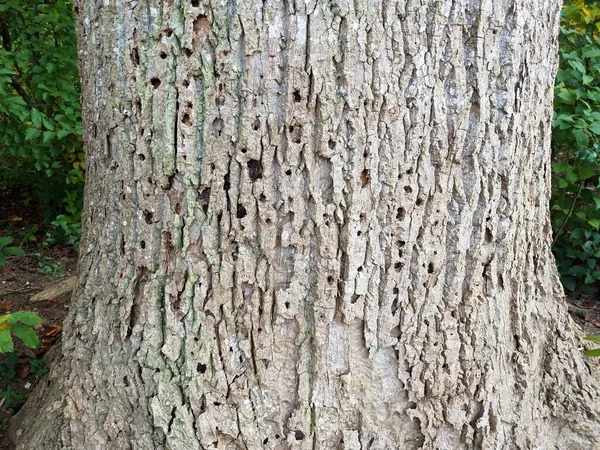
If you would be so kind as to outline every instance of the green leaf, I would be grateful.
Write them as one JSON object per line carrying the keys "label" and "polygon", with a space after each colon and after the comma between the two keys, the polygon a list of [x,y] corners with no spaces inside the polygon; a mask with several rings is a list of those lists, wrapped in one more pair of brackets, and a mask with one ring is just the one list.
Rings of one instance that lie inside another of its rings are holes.
{"label": "green leaf", "polygon": [[598,343],[600,344],[600,336],[596,335],[589,335],[584,337],[585,340],[593,342]]}
{"label": "green leaf", "polygon": [[593,227],[597,230],[600,228],[600,220],[595,218],[593,218],[588,220],[588,224]]}
{"label": "green leaf", "polygon": [[11,334],[10,329],[2,329],[4,330],[0,330],[0,353],[4,353],[13,352],[14,350],[14,345]]}
{"label": "green leaf", "polygon": [[570,62],[569,60],[569,65],[574,69],[578,71],[582,74],[584,74],[586,73],[586,69],[584,65],[578,60],[571,60]]}
{"label": "green leaf", "polygon": [[587,166],[582,166],[578,171],[578,176],[579,180],[583,180],[587,179],[591,177],[595,174],[595,171],[593,167]]}
{"label": "green leaf", "polygon": [[41,132],[39,129],[35,128],[28,128],[26,131],[25,136],[25,140],[28,141],[38,138],[41,134]]}
{"label": "green leaf", "polygon": [[46,143],[50,141],[56,137],[56,133],[52,131],[44,131],[43,136],[43,143]]}
{"label": "green leaf", "polygon": [[24,256],[24,252],[21,248],[17,247],[6,247],[2,249],[2,252],[7,255],[11,255],[20,257]]}
{"label": "green leaf", "polygon": [[32,108],[31,112],[31,116],[32,122],[35,127],[39,129],[41,127],[42,121],[42,116],[40,112],[40,111],[35,108]]}
{"label": "green leaf", "polygon": [[42,122],[44,126],[47,130],[53,131],[54,129],[54,122],[52,121],[48,118],[44,116],[43,118],[42,116]]}
{"label": "green leaf", "polygon": [[589,130],[595,134],[600,135],[600,122],[595,122],[587,126],[588,130]]}
{"label": "green leaf", "polygon": [[13,237],[9,236],[4,236],[6,237],[0,237],[0,249],[8,245],[12,244],[14,240]]}
{"label": "green leaf", "polygon": [[575,93],[569,90],[563,89],[556,96],[570,103],[575,101],[577,97]]}
{"label": "green leaf", "polygon": [[600,357],[600,348],[596,349],[588,350],[585,352],[586,356],[593,357]]}
{"label": "green leaf", "polygon": [[26,325],[37,325],[42,323],[42,319],[36,314],[32,312],[26,311],[16,311],[18,312],[11,313],[9,318],[8,323],[12,325],[20,322]]}
{"label": "green leaf", "polygon": [[36,332],[31,326],[20,324],[18,324],[13,327],[12,331],[13,335],[14,335],[21,339],[26,346],[30,348],[34,349],[38,347],[40,342]]}

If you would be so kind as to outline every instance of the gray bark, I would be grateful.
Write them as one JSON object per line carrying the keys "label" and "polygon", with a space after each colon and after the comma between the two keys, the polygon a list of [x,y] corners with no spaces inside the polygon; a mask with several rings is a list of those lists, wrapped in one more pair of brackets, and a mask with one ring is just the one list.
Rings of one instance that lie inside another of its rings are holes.
{"label": "gray bark", "polygon": [[78,286],[65,330],[61,359],[55,366],[46,400],[24,409],[37,417],[12,426],[20,448],[125,449],[595,449],[600,443],[599,389],[579,351],[550,250],[550,126],[553,78],[556,67],[559,5],[554,0],[240,1],[119,0],[77,3],[87,164],[86,201]]}

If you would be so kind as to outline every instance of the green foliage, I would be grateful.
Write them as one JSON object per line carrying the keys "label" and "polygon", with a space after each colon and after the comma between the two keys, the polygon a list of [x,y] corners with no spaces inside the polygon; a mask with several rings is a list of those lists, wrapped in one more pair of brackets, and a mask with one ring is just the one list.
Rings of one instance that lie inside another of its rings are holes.
{"label": "green foliage", "polygon": [[0,237],[0,270],[4,269],[5,263],[5,259],[7,255],[19,256],[23,256],[24,254],[23,250],[19,247],[9,246],[13,243],[14,239],[8,235],[4,237]]}
{"label": "green foliage", "polygon": [[600,8],[595,5],[588,5],[582,0],[578,0],[567,5],[564,10],[560,39],[560,65],[557,75],[555,89],[555,112],[553,126],[553,170],[552,221],[555,236],[553,248],[562,282],[568,290],[590,294],[598,291],[600,276],[600,181],[598,176],[600,172],[600,42],[589,30],[596,26]]}
{"label": "green foliage", "polygon": [[[593,357],[600,357],[600,348],[595,348],[597,349],[588,350],[584,353],[588,356]],[[595,343],[600,344],[600,336],[596,335],[589,335],[584,338],[584,339]]]}
{"label": "green foliage", "polygon": [[[25,206],[35,201],[42,205],[47,223],[51,223],[60,214],[65,215],[75,222],[79,222],[82,200],[84,165],[84,155],[82,149],[77,53],[71,0],[54,0],[50,2],[41,2],[37,0],[4,0],[0,6],[0,190],[20,191]],[[78,233],[75,227],[67,233]]]}
{"label": "green foliage", "polygon": [[14,352],[13,336],[17,337],[28,347],[34,349],[39,346],[39,339],[36,332],[33,327],[42,323],[41,318],[33,312],[21,311],[7,314],[0,316],[0,353]]}
{"label": "green foliage", "polygon": [[46,255],[43,256],[39,253],[35,253],[35,255],[38,259],[38,272],[44,275],[51,280],[55,278],[63,275],[64,271],[63,266],[59,263],[53,262],[51,257]]}
{"label": "green foliage", "polygon": [[4,391],[0,392],[0,398],[4,400],[2,404],[7,410],[15,406],[23,404],[27,396],[17,393],[9,384]]}
{"label": "green foliage", "polygon": [[40,359],[35,359],[33,358],[29,360],[29,362],[30,372],[34,375],[39,377],[43,377],[45,375],[49,372],[49,370],[44,360]]}

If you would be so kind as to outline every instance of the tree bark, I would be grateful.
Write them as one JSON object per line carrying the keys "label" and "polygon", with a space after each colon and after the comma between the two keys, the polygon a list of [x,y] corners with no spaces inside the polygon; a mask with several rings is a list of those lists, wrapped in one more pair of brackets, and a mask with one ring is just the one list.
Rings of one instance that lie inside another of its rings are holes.
{"label": "tree bark", "polygon": [[550,250],[550,125],[556,60],[559,4],[552,0],[482,0],[280,1],[121,0],[77,3],[87,168],[86,195],[78,285],[65,329],[62,355],[51,376],[48,397],[23,412],[35,411],[36,420],[13,423],[19,448],[126,449],[596,449],[600,444],[600,392],[578,347]]}

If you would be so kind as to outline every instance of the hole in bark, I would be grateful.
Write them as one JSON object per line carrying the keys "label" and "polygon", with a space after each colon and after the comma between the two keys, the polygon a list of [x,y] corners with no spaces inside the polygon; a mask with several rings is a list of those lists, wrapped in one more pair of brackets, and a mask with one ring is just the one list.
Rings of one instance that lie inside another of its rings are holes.
{"label": "hole in bark", "polygon": [[260,326],[257,330],[259,333],[262,332],[262,328]]}
{"label": "hole in bark", "polygon": [[413,173],[413,169],[408,169],[406,173],[407,175],[411,175]]}
{"label": "hole in bark", "polygon": [[224,127],[224,123],[222,119],[218,118],[217,118],[213,121],[212,126],[213,132],[216,136],[220,136]]}
{"label": "hole in bark", "polygon": [[297,89],[293,91],[293,96],[294,102],[298,103],[299,102],[303,99],[302,98],[298,89]]}
{"label": "hole in bark", "polygon": [[396,299],[394,299],[391,306],[391,312],[392,316],[395,316],[397,312],[398,308],[398,300]]}
{"label": "hole in bark", "polygon": [[189,114],[185,113],[182,118],[182,123],[188,126],[191,126],[193,123],[191,119]]}
{"label": "hole in bark", "polygon": [[180,203],[176,203],[175,206],[175,212],[176,214],[180,214],[181,212],[181,205]]}
{"label": "hole in bark", "polygon": [[244,218],[247,214],[246,208],[243,205],[239,204],[237,206],[237,213],[236,215],[238,219]]}
{"label": "hole in bark", "polygon": [[300,430],[296,430],[294,433],[296,441],[297,440],[303,440],[305,436],[303,432]]}
{"label": "hole in bark", "polygon": [[220,96],[216,98],[215,101],[216,106],[219,107],[223,106],[225,102],[225,98],[222,96]]}
{"label": "hole in bark", "polygon": [[257,160],[253,159],[252,159],[248,161],[247,165],[248,169],[249,177],[253,182],[262,177],[263,170],[261,162]]}
{"label": "hole in bark", "polygon": [[289,125],[288,130],[290,134],[291,141],[294,143],[299,143],[301,142],[302,134],[302,127],[299,125],[293,125],[295,126],[290,126]]}
{"label": "hole in bark", "polygon": [[268,443],[268,438],[265,438],[263,441],[263,445],[269,444]]}
{"label": "hole in bark", "polygon": [[434,269],[434,267],[433,263],[430,262],[428,265],[428,272],[429,274],[433,273]]}
{"label": "hole in bark", "polygon": [[426,319],[425,318],[424,323],[427,327],[429,325],[429,321],[430,320]]}
{"label": "hole in bark", "polygon": [[259,201],[264,202],[266,201],[266,197],[262,192],[259,196]]}
{"label": "hole in bark", "polygon": [[405,245],[405,241],[399,240],[397,243],[398,247],[401,248]]}
{"label": "hole in bark", "polygon": [[223,179],[224,181],[224,182],[223,186],[225,191],[227,191],[231,188],[230,181],[229,173],[226,174],[225,174]]}
{"label": "hole in bark", "polygon": [[359,295],[355,294],[352,294],[350,301],[351,301],[351,304],[355,304],[359,298]]}
{"label": "hole in bark", "polygon": [[123,378],[123,382],[125,386],[125,387],[129,387],[130,385],[129,380],[127,376],[124,376]]}
{"label": "hole in bark", "polygon": [[221,405],[221,403],[216,401],[212,403],[214,404],[213,405],[217,407]]}
{"label": "hole in bark", "polygon": [[421,198],[417,198],[416,203],[417,206],[421,206],[424,202],[425,201]]}
{"label": "hole in bark", "polygon": [[193,55],[193,51],[187,48],[186,47],[183,51],[184,55],[189,58],[190,57]]}
{"label": "hole in bark", "polygon": [[207,366],[205,364],[199,363],[198,362],[197,368],[197,372],[201,374],[204,374],[206,372]]}
{"label": "hole in bark", "polygon": [[272,222],[273,221],[269,218],[268,217],[265,221],[266,224],[270,225]]}
{"label": "hole in bark", "polygon": [[364,169],[361,173],[360,177],[361,179],[362,187],[364,187],[369,183],[370,179],[370,172],[368,169]]}
{"label": "hole in bark", "polygon": [[329,138],[328,145],[329,149],[334,149],[336,145],[336,142],[334,140],[330,139]]}
{"label": "hole in bark", "polygon": [[252,129],[255,131],[257,131],[260,127],[260,122],[259,118],[255,118],[255,119],[252,125]]}
{"label": "hole in bark", "polygon": [[161,51],[159,55],[161,59],[166,59],[167,57],[167,53],[163,51]]}
{"label": "hole in bark", "polygon": [[412,193],[412,187],[410,186],[404,186],[404,191],[408,194]]}
{"label": "hole in bark", "polygon": [[398,263],[395,263],[394,267],[398,273],[399,272],[402,270],[403,266],[404,265],[400,262],[396,262]]}
{"label": "hole in bark", "polygon": [[292,172],[289,168],[288,170],[286,170],[285,174],[289,176],[293,175],[292,174]]}
{"label": "hole in bark", "polygon": [[140,161],[144,161],[145,159],[145,155],[141,154],[138,154],[138,158]]}
{"label": "hole in bark", "polygon": [[366,158],[367,158],[369,154],[368,151],[364,151],[366,152],[363,152],[363,157]]}
{"label": "hole in bark", "polygon": [[171,30],[173,29],[167,29],[165,30],[165,34],[167,37],[171,37],[173,31]]}
{"label": "hole in bark", "polygon": [[141,249],[145,249],[146,245],[145,241],[141,241],[140,244]]}
{"label": "hole in bark", "polygon": [[185,88],[189,87],[189,82],[188,80],[184,80],[182,83],[183,87]]}
{"label": "hole in bark", "polygon": [[457,312],[456,311],[452,311],[451,313],[451,317],[454,318],[458,317],[457,316]]}
{"label": "hole in bark", "polygon": [[206,215],[206,213],[208,209],[208,205],[210,197],[211,190],[210,188],[206,188],[202,190],[202,191],[199,195],[198,201],[204,212]]}
{"label": "hole in bark", "polygon": [[137,47],[134,47],[131,52],[130,55],[132,62],[135,66],[138,66],[139,64],[139,53]]}
{"label": "hole in bark", "polygon": [[363,271],[363,267],[361,266],[359,267],[358,267],[357,271],[360,272],[362,272]]}
{"label": "hole in bark", "polygon": [[361,236],[362,234],[362,233],[359,229],[357,232],[357,236]]}
{"label": "hole in bark", "polygon": [[280,437],[279,433],[278,435],[277,433],[275,436],[276,439],[279,439]]}
{"label": "hole in bark", "polygon": [[161,83],[161,80],[157,78],[151,78],[151,83],[155,90],[156,89],[160,86]]}
{"label": "hole in bark", "polygon": [[442,366],[443,369],[448,369],[448,364],[444,363]]}
{"label": "hole in bark", "polygon": [[191,3],[192,7],[198,7],[199,5],[199,0],[192,0]]}
{"label": "hole in bark", "polygon": [[404,220],[404,219],[406,215],[405,209],[403,207],[399,207],[397,211],[396,219],[400,220]]}
{"label": "hole in bark", "polygon": [[334,277],[330,275],[330,276],[327,277],[327,281],[331,286],[334,282]]}
{"label": "hole in bark", "polygon": [[245,154],[246,152],[247,154],[247,149],[246,148],[242,148],[241,151],[241,153]]}
{"label": "hole in bark", "polygon": [[417,405],[416,403],[411,401],[407,403],[407,409],[416,409]]}
{"label": "hole in bark", "polygon": [[287,310],[288,308],[289,310],[290,304],[290,302],[285,302],[284,304]]}
{"label": "hole in bark", "polygon": [[144,210],[143,214],[145,221],[147,224],[151,224],[152,222],[153,214],[152,212],[148,210]]}
{"label": "hole in bark", "polygon": [[491,229],[486,227],[485,234],[484,238],[486,243],[490,243],[491,242],[493,238]]}

